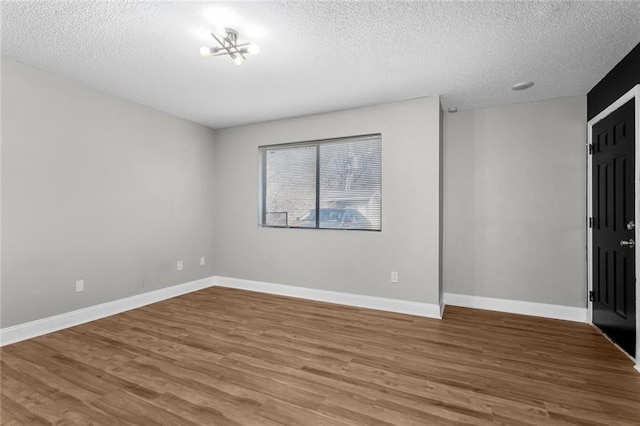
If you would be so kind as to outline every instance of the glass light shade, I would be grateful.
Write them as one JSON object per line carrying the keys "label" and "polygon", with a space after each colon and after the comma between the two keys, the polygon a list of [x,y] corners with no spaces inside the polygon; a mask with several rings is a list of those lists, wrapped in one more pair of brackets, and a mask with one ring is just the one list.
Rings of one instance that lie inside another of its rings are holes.
{"label": "glass light shade", "polygon": [[242,56],[238,55],[236,55],[233,59],[234,63],[237,65],[242,65],[244,61],[244,58]]}
{"label": "glass light shade", "polygon": [[200,54],[203,56],[210,56],[212,53],[212,49],[208,47],[204,46],[200,48]]}

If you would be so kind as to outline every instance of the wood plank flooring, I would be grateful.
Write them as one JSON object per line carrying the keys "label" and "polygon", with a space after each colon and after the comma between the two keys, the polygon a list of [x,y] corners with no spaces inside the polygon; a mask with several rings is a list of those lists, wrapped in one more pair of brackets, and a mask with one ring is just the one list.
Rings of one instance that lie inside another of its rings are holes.
{"label": "wood plank flooring", "polygon": [[334,305],[218,287],[208,289],[9,346],[1,349],[1,425],[119,425],[489,425],[640,425],[640,375],[633,368],[633,363],[589,325],[447,306],[444,319],[440,320]]}

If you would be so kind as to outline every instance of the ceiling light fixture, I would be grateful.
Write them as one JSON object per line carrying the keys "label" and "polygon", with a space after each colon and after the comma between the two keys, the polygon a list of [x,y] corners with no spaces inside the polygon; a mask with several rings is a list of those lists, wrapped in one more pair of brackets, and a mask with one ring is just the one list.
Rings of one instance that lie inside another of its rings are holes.
{"label": "ceiling light fixture", "polygon": [[199,53],[203,56],[222,56],[229,55],[236,65],[241,65],[245,60],[248,53],[254,54],[259,52],[259,46],[252,43],[237,43],[238,32],[230,28],[224,28],[224,35],[217,35],[211,32],[211,36],[221,45],[214,47],[202,47]]}
{"label": "ceiling light fixture", "polygon": [[515,84],[512,86],[511,87],[512,90],[517,91],[525,90],[531,88],[534,84],[534,82],[530,81],[526,82],[523,82]]}

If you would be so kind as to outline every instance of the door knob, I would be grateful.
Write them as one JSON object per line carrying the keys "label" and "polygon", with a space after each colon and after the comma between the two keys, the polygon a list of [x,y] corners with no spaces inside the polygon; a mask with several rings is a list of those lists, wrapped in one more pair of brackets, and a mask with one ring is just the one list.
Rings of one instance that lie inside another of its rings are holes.
{"label": "door knob", "polygon": [[622,240],[620,241],[620,245],[621,247],[625,247],[634,248],[635,246],[635,241],[632,239],[631,239],[627,241]]}

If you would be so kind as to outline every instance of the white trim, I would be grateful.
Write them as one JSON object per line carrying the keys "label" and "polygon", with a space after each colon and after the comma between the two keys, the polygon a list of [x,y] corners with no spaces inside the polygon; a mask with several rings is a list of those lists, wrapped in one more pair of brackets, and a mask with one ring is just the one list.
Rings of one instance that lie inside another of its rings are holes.
{"label": "white trim", "polygon": [[271,283],[226,277],[216,276],[213,277],[215,285],[234,288],[311,300],[393,312],[441,319],[440,307],[438,304],[433,304],[353,294]]}
{"label": "white trim", "polygon": [[578,307],[539,303],[486,297],[457,294],[444,292],[444,303],[450,305],[503,312],[557,319],[580,322],[586,322],[587,318],[587,309]]}
{"label": "white trim", "polygon": [[441,304],[433,304],[338,292],[226,277],[214,276],[199,280],[157,290],[102,304],[6,328],[0,330],[0,347],[102,318],[213,286],[220,286],[345,305],[441,319],[446,304],[474,308],[582,322],[586,321],[587,310],[582,308],[484,297],[445,293]]}
{"label": "white trim", "polygon": [[443,305],[423,303],[314,289],[277,284],[214,276],[153,291],[57,315],[13,326],[0,329],[0,347],[71,327],[93,321],[164,300],[217,285],[260,292],[373,309],[440,319]]}
{"label": "white trim", "polygon": [[[640,84],[637,84],[617,100],[593,118],[587,122],[588,144],[592,144],[593,138],[592,134],[593,126],[615,111],[630,100],[635,98],[635,223],[639,225],[635,229],[634,241],[640,241],[640,122]],[[588,291],[593,291],[592,262],[593,257],[592,248],[592,229],[587,226],[587,279]],[[640,362],[640,280],[636,280],[636,356],[635,358],[636,362]],[[591,158],[587,155],[587,223],[592,214],[592,169]],[[593,323],[593,311],[592,302],[588,301],[588,314],[587,318],[590,323]],[[636,262],[636,277],[640,271],[640,257],[636,248],[635,264]],[[640,364],[636,364],[636,369],[640,370],[638,367]]]}
{"label": "white trim", "polygon": [[640,371],[640,364],[636,364],[634,367],[634,369],[638,371],[639,373]]}
{"label": "white trim", "polygon": [[10,327],[0,329],[0,347],[53,332],[85,323],[147,305],[199,290],[212,286],[214,281],[211,277],[198,280],[156,290],[109,302],[57,315]]}

